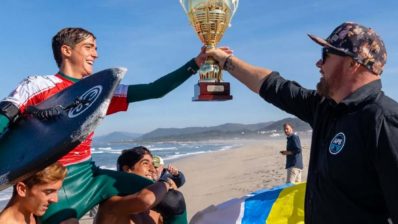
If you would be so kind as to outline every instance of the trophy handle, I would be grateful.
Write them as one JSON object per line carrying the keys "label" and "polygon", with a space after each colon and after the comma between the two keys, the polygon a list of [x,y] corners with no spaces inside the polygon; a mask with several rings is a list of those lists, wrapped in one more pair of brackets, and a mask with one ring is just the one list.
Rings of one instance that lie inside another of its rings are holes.
{"label": "trophy handle", "polygon": [[186,13],[190,12],[188,11],[189,7],[189,1],[185,0],[179,0],[180,4],[185,12]]}

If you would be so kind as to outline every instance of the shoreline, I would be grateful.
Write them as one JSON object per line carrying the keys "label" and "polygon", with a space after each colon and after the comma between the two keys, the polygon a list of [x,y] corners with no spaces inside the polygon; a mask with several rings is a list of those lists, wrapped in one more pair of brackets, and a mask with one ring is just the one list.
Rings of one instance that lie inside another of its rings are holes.
{"label": "shoreline", "polygon": [[[180,189],[184,194],[187,206],[188,217],[189,219],[199,211],[204,209],[212,205],[216,205],[234,198],[238,198],[263,188],[271,188],[285,183],[286,174],[285,165],[285,156],[280,155],[278,151],[286,149],[286,138],[280,138],[278,139],[254,140],[243,140],[243,146],[227,150],[219,151],[192,156],[171,163],[183,172],[186,178],[186,183]],[[310,143],[310,138],[304,137],[301,141],[303,149],[303,158],[304,168],[301,180],[306,181],[307,173]]]}

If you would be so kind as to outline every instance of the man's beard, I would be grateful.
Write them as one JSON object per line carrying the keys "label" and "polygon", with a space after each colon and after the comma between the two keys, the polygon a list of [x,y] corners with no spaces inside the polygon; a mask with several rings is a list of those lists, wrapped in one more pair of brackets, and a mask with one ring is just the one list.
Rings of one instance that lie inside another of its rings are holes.
{"label": "man's beard", "polygon": [[329,86],[324,77],[321,77],[320,81],[317,84],[317,93],[322,96],[326,97],[329,96],[330,90]]}

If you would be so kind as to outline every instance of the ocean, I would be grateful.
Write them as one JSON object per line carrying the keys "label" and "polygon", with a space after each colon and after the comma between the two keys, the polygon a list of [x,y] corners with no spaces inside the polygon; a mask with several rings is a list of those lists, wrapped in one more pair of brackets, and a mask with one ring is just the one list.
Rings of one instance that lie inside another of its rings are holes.
{"label": "ocean", "polygon": [[[96,164],[102,168],[116,170],[116,161],[122,150],[141,145],[146,147],[155,155],[161,156],[164,160],[166,165],[173,162],[175,160],[199,154],[231,149],[241,146],[237,141],[173,141],[166,142],[157,142],[133,143],[129,142],[123,143],[111,143],[99,145],[95,145],[92,149],[92,157]],[[11,187],[0,192],[0,210],[5,206],[12,194],[12,187]]]}

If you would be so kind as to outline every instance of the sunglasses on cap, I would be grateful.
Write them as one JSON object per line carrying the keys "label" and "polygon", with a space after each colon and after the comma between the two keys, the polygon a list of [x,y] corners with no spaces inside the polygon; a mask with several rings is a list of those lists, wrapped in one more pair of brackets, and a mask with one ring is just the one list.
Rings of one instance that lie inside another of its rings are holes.
{"label": "sunglasses on cap", "polygon": [[332,54],[340,56],[353,56],[351,55],[350,54],[339,51],[332,48],[322,48],[322,62],[324,63],[326,61],[328,54]]}

